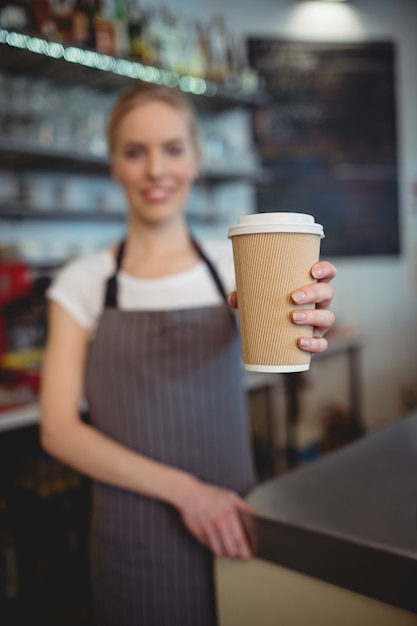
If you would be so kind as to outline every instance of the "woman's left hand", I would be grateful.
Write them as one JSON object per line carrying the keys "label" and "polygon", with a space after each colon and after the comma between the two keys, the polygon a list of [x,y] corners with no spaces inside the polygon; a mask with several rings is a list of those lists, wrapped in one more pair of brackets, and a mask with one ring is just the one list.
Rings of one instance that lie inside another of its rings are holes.
{"label": "woman's left hand", "polygon": [[[317,353],[325,351],[327,347],[327,341],[324,337],[325,334],[334,323],[335,319],[334,313],[329,309],[334,295],[334,289],[329,283],[336,275],[336,268],[330,263],[326,261],[321,261],[314,264],[311,269],[311,274],[313,278],[317,279],[317,282],[298,289],[291,294],[293,302],[300,305],[309,304],[315,304],[315,308],[307,309],[295,309],[292,314],[292,320],[294,324],[301,325],[309,325],[313,326],[313,337],[299,337],[298,344],[300,348],[308,352]],[[228,298],[229,303],[233,308],[237,308],[237,295],[234,291]]]}

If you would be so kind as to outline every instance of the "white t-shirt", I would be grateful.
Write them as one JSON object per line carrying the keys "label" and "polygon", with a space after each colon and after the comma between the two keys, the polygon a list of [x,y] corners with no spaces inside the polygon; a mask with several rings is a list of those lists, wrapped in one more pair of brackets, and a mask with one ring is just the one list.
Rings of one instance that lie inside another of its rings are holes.
{"label": "white t-shirt", "polygon": [[[118,303],[121,310],[169,310],[218,305],[222,304],[222,298],[205,262],[201,261],[189,270],[158,279],[141,279],[133,277],[121,270],[118,275]],[[71,262],[59,271],[47,292],[48,297],[59,304],[84,328],[94,331],[99,317],[103,310],[106,281],[113,274],[115,267],[115,259],[109,248],[90,255],[81,257]],[[227,293],[236,289],[231,241],[219,242],[210,241],[200,245],[218,272]]]}

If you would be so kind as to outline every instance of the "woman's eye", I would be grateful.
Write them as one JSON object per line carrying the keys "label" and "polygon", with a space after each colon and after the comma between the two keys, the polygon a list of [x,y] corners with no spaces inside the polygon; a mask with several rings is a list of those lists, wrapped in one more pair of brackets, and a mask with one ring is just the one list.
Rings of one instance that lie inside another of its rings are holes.
{"label": "woman's eye", "polygon": [[179,155],[183,154],[184,150],[184,148],[183,146],[179,144],[175,144],[175,145],[168,146],[168,153],[171,155]]}
{"label": "woman's eye", "polygon": [[125,157],[129,159],[132,159],[140,157],[143,153],[144,152],[140,149],[133,149],[129,150],[126,150],[124,154]]}

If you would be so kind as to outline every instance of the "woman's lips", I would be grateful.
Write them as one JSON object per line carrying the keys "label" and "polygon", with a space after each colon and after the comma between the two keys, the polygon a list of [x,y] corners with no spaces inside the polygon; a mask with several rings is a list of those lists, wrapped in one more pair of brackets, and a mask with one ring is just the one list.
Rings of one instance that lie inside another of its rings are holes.
{"label": "woman's lips", "polygon": [[142,189],[142,195],[144,199],[150,202],[159,202],[168,200],[171,196],[173,192],[171,188],[163,187],[152,187],[150,188]]}

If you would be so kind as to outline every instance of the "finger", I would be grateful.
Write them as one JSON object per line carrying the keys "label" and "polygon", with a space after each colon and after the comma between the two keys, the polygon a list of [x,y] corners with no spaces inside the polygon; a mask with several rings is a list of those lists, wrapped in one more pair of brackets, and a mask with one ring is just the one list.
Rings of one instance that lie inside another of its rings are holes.
{"label": "finger", "polygon": [[249,559],[252,555],[252,550],[245,531],[242,524],[240,520],[237,521],[233,528],[235,544],[237,548],[237,557],[243,559]]}
{"label": "finger", "polygon": [[204,531],[205,539],[203,542],[212,552],[216,557],[220,558],[226,555],[226,551],[223,546],[223,543],[219,537],[215,529],[211,527],[206,527]]}
{"label": "finger", "polygon": [[320,353],[326,350],[328,345],[327,340],[323,337],[314,337],[310,338],[304,337],[298,338],[298,346],[303,350],[312,353]]}
{"label": "finger", "polygon": [[317,309],[297,309],[292,312],[292,320],[294,324],[312,326],[323,331],[319,333],[315,333],[315,336],[321,336],[335,323],[335,316],[332,310],[316,308]]}
{"label": "finger", "polygon": [[327,281],[331,280],[335,277],[337,273],[337,269],[330,262],[324,261],[319,261],[312,266],[311,271],[312,276],[318,280],[323,281]]}
{"label": "finger", "polygon": [[239,544],[241,552],[241,558],[250,558],[253,553],[252,544],[249,537],[241,514],[248,514],[252,517],[256,517],[259,516],[259,512],[257,511],[238,495],[234,493],[234,502],[238,516],[237,520],[239,529],[238,534],[236,539]]}
{"label": "finger", "polygon": [[237,293],[236,291],[229,293],[227,300],[229,305],[233,308],[237,308]]}
{"label": "finger", "polygon": [[239,518],[235,512],[232,517],[228,519],[225,523],[218,528],[220,535],[227,557],[232,558],[241,558],[246,559],[251,557],[251,550],[243,528]]}
{"label": "finger", "polygon": [[328,304],[333,300],[334,291],[333,286],[326,282],[318,282],[307,286],[302,287],[291,294],[291,297],[294,303],[299,305],[312,304],[312,303],[322,307],[328,306]]}
{"label": "finger", "polygon": [[257,511],[250,506],[245,500],[243,500],[237,496],[235,501],[235,505],[240,511],[249,513],[253,515],[259,515],[258,511]]}

